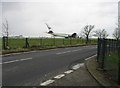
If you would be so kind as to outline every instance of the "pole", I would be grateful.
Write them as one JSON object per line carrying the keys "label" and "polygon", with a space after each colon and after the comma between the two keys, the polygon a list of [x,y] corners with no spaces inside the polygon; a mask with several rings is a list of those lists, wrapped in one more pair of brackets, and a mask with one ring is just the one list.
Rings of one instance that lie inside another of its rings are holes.
{"label": "pole", "polygon": [[26,38],[25,41],[25,48],[28,48],[29,47],[28,38]]}
{"label": "pole", "polygon": [[118,83],[120,86],[120,40],[118,40],[118,61],[119,59],[118,68]]}
{"label": "pole", "polygon": [[101,68],[104,69],[104,64],[105,56],[106,48],[105,50],[106,46],[106,40],[107,39],[103,38],[103,42],[102,49],[102,61],[101,65],[102,63]]}
{"label": "pole", "polygon": [[5,38],[3,35],[3,49],[6,49]]}
{"label": "pole", "polygon": [[97,50],[97,61],[98,63],[100,52],[100,47],[101,43],[99,37],[98,39]]}

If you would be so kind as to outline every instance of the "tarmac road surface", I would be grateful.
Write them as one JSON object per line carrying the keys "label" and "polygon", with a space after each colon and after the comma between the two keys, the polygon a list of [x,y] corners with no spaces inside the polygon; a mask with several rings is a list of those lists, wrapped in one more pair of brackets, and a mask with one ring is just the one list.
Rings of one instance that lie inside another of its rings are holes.
{"label": "tarmac road surface", "polygon": [[77,63],[83,63],[86,58],[96,54],[97,48],[95,45],[91,45],[89,46],[72,47],[70,48],[62,48],[50,50],[39,51],[35,51],[18,54],[7,56],[3,56],[2,61],[2,85],[5,86],[40,86],[40,84],[41,82],[46,80],[66,70],[70,68]]}

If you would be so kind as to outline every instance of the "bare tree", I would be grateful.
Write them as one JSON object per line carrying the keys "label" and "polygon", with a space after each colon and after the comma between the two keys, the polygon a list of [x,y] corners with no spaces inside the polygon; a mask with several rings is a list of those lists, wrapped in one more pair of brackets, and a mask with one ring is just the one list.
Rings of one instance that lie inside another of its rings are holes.
{"label": "bare tree", "polygon": [[87,25],[84,27],[83,34],[85,36],[86,40],[86,44],[88,44],[89,38],[90,33],[94,27],[94,25]]}
{"label": "bare tree", "polygon": [[5,18],[5,23],[1,23],[4,24],[2,26],[3,32],[3,36],[8,37],[9,36],[8,27],[8,22]]}
{"label": "bare tree", "polygon": [[118,28],[116,28],[113,33],[113,37],[117,40],[119,40],[120,38],[120,29]]}
{"label": "bare tree", "polygon": [[2,34],[5,39],[5,47],[8,48],[9,48],[8,45],[8,39],[9,35],[8,26],[8,22],[5,18],[5,23],[2,23]]}
{"label": "bare tree", "polygon": [[96,33],[92,36],[97,36],[99,38],[107,38],[108,36],[108,34],[106,30],[104,29],[100,30],[102,29],[100,29],[93,32]]}

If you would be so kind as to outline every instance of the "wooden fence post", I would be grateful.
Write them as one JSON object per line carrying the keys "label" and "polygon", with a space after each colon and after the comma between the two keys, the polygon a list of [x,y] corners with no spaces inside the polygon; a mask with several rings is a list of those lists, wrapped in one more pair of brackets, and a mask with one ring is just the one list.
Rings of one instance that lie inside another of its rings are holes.
{"label": "wooden fence post", "polygon": [[26,38],[25,41],[25,48],[28,48],[29,46],[28,38]]}
{"label": "wooden fence post", "polygon": [[3,42],[3,49],[6,49],[5,37],[2,38]]}

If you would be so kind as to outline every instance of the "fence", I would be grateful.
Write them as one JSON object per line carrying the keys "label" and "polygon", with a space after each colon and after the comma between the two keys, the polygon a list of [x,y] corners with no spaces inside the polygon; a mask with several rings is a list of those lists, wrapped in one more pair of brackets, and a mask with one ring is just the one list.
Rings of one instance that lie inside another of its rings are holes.
{"label": "fence", "polygon": [[[77,39],[71,39],[73,38],[68,39],[62,38],[10,38],[6,39],[8,38],[3,38],[3,48],[2,46],[3,50],[12,50],[26,48],[45,48],[56,47],[69,46],[80,45],[84,45],[85,43],[85,39],[75,38]],[[97,43],[97,39],[91,39],[89,42],[89,44],[95,44]],[[6,43],[7,42],[9,43]]]}
{"label": "fence", "polygon": [[108,77],[117,82],[118,82],[119,85],[120,83],[120,40],[108,39],[99,39],[98,37],[98,49],[97,60],[99,64],[99,68],[103,69],[104,70],[108,73]]}

